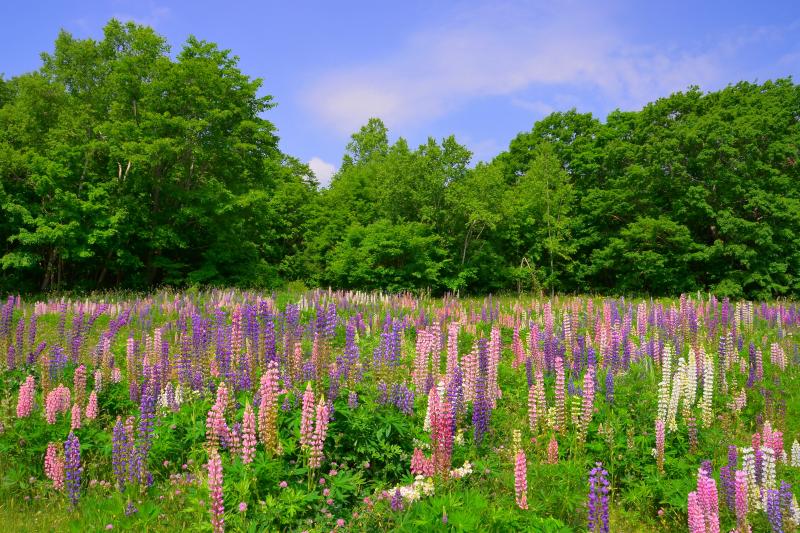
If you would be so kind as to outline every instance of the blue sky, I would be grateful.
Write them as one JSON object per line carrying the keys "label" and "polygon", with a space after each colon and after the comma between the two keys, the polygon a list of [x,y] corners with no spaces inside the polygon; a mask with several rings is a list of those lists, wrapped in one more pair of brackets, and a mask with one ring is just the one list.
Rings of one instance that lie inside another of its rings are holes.
{"label": "blue sky", "polygon": [[263,93],[273,95],[278,106],[266,115],[279,129],[282,150],[310,163],[323,183],[338,165],[350,134],[373,115],[384,119],[393,138],[404,136],[413,145],[452,134],[475,153],[475,160],[487,160],[505,148],[513,137],[553,110],[589,111],[603,119],[612,109],[638,109],[647,102],[694,84],[711,91],[741,80],[759,81],[800,74],[800,9],[796,1],[757,2],[711,1],[638,2],[634,1],[591,2],[564,0],[533,2],[516,1],[290,2],[248,0],[223,2],[147,0],[111,0],[47,2],[4,0],[0,6],[0,70],[7,78],[40,67],[39,52],[50,50],[59,29],[64,28],[79,37],[100,37],[102,27],[111,16],[150,25],[168,39],[175,52],[190,34],[228,48],[240,57],[240,67],[247,75],[264,78]]}

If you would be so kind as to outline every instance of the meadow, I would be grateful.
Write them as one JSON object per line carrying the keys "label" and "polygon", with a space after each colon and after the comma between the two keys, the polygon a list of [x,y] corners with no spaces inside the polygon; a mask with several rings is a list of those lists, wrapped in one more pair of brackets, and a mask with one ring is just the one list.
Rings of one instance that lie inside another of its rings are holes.
{"label": "meadow", "polygon": [[10,295],[0,306],[0,522],[7,531],[588,531],[795,532],[800,524],[796,495],[800,477],[799,307],[797,303],[733,301],[699,293],[668,299],[513,296],[468,298],[316,290],[267,293],[234,290],[163,291],[146,295],[115,293],[40,301]]}

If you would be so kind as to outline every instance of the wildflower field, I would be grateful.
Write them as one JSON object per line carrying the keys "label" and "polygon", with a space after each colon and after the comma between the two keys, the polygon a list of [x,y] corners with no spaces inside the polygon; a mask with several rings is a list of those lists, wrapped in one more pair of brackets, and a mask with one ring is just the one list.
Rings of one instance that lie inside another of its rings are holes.
{"label": "wildflower field", "polygon": [[796,496],[800,478],[800,385],[798,381],[800,309],[794,302],[735,302],[697,293],[670,300],[530,296],[469,299],[324,291],[268,293],[221,291],[159,292],[145,297],[113,293],[88,299],[28,300],[12,296],[0,303],[0,522],[6,531],[627,531],[797,531],[800,517]]}

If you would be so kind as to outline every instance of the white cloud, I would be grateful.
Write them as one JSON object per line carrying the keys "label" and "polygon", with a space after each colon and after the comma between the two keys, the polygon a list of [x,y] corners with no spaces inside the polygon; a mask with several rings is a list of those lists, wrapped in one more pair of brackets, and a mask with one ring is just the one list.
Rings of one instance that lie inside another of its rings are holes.
{"label": "white cloud", "polygon": [[354,131],[372,116],[382,117],[390,128],[414,125],[442,116],[476,98],[488,96],[508,96],[512,104],[541,113],[561,107],[556,96],[553,102],[525,100],[519,93],[531,87],[555,87],[594,92],[612,108],[634,109],[656,98],[695,84],[705,87],[721,85],[724,77],[723,59],[734,54],[742,45],[733,38],[701,51],[662,48],[630,42],[614,25],[613,16],[605,14],[603,9],[571,2],[567,6],[558,2],[552,7],[532,8],[512,3],[498,7],[486,6],[461,14],[445,27],[425,29],[414,34],[397,50],[379,62],[351,66],[322,73],[305,93],[306,105],[317,119],[342,134]]}
{"label": "white cloud", "polygon": [[336,171],[336,167],[332,164],[325,161],[318,157],[313,157],[308,163],[308,165],[314,173],[321,187],[327,187],[330,183],[332,176]]}
{"label": "white cloud", "polygon": [[133,7],[142,12],[118,12],[111,15],[115,18],[123,22],[132,21],[138,24],[147,26],[156,27],[161,22],[169,18],[171,14],[170,7],[159,5],[152,1],[146,4],[142,4],[136,3]]}

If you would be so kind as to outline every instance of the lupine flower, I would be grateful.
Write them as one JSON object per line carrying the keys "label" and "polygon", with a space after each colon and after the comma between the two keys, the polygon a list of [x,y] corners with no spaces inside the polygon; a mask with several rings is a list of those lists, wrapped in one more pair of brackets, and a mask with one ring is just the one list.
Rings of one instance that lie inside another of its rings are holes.
{"label": "lupine flower", "polygon": [[112,468],[117,484],[118,489],[123,492],[125,488],[125,483],[128,476],[128,447],[127,436],[121,418],[118,417],[112,433]]}
{"label": "lupine flower", "polygon": [[656,447],[655,451],[657,462],[658,470],[663,473],[664,468],[665,439],[665,422],[661,419],[657,419],[655,423],[655,427]]}
{"label": "lupine flower", "polygon": [[81,409],[80,405],[76,402],[72,407],[71,414],[71,425],[70,429],[73,430],[81,428]]}
{"label": "lupine flower", "polygon": [[209,460],[207,464],[208,478],[208,485],[211,502],[210,508],[212,525],[214,533],[220,533],[224,531],[224,515],[223,484],[223,476],[221,459],[216,448],[212,448],[209,454]]}
{"label": "lupine flower", "polygon": [[61,383],[57,388],[50,391],[47,396],[45,402],[45,416],[48,424],[55,424],[56,418],[59,413],[66,413],[71,404],[71,397],[70,390]]}
{"label": "lupine flower", "polygon": [[556,380],[555,383],[555,425],[554,429],[558,432],[563,432],[566,428],[566,408],[565,385],[565,373],[563,360],[560,356],[555,359]]}
{"label": "lupine flower", "polygon": [[55,489],[60,491],[64,489],[65,471],[64,457],[60,451],[59,446],[52,442],[48,444],[44,464],[44,470],[46,477],[52,481]]}
{"label": "lupine flower", "polygon": [[19,392],[16,412],[18,418],[24,418],[30,416],[33,409],[35,390],[35,381],[33,377],[29,375],[21,386]]}
{"label": "lupine flower", "polygon": [[688,525],[690,533],[706,533],[703,513],[697,492],[693,491],[688,494]]}
{"label": "lupine flower", "polygon": [[80,448],[80,442],[73,432],[70,432],[64,446],[66,485],[68,495],[74,509],[76,505],[80,496],[81,478],[82,472]]}
{"label": "lupine flower", "polygon": [[453,443],[453,422],[452,417],[453,413],[450,405],[446,397],[439,390],[444,387],[440,383],[440,387],[432,388],[429,394],[429,404],[431,407],[431,421],[433,457],[432,458],[436,472],[444,476],[448,473],[450,468]]}
{"label": "lupine flower", "polygon": [[737,525],[740,531],[747,531],[748,529],[747,525],[748,503],[748,486],[747,473],[743,470],[735,470],[735,513],[737,521]]}
{"label": "lupine flower", "polygon": [[87,373],[86,366],[82,364],[76,368],[73,377],[73,389],[75,400],[79,404],[83,403],[84,396],[86,391]]}
{"label": "lupine flower", "polygon": [[300,445],[306,448],[310,448],[312,442],[314,430],[314,419],[315,415],[314,406],[314,394],[309,381],[305,390],[302,401],[301,419],[300,428]]}
{"label": "lupine flower", "polygon": [[472,419],[474,431],[474,440],[479,446],[485,434],[488,430],[491,413],[487,376],[488,368],[488,359],[486,339],[482,338],[478,340],[478,353],[479,371],[475,387],[475,398],[473,404],[473,408]]}
{"label": "lupine flower", "polygon": [[324,395],[322,396],[316,410],[316,418],[313,435],[311,440],[310,447],[309,467],[315,469],[320,467],[323,456],[323,451],[324,442],[326,438],[329,419],[329,409],[325,401]]}
{"label": "lupine flower", "polygon": [[243,436],[242,459],[244,464],[248,464],[252,462],[254,457],[256,442],[256,422],[254,413],[252,407],[249,402],[248,402],[245,408],[243,422],[243,428],[242,432]]}
{"label": "lupine flower", "polygon": [[97,394],[96,390],[93,390],[90,395],[87,405],[85,413],[86,418],[90,420],[96,419],[98,412],[98,401]]}
{"label": "lupine flower", "polygon": [[548,458],[548,464],[558,464],[558,442],[554,436],[552,436],[548,444],[548,452],[547,450]]}
{"label": "lupine flower", "polygon": [[767,489],[765,494],[766,498],[766,513],[773,533],[783,533],[783,516],[781,506],[779,490],[774,489]]}
{"label": "lupine flower", "polygon": [[525,451],[519,448],[515,458],[515,486],[516,502],[519,508],[524,510],[528,509],[527,496],[527,465]]}
{"label": "lupine flower", "polygon": [[399,511],[404,508],[403,499],[399,486],[392,494],[390,505],[393,511]]}
{"label": "lupine flower", "polygon": [[588,426],[592,416],[594,405],[594,367],[589,367],[584,376],[583,388],[582,409],[580,419],[578,422],[578,440],[584,441],[588,430]]}
{"label": "lupine flower", "polygon": [[229,439],[230,432],[225,419],[224,411],[227,400],[227,396],[225,392],[224,383],[222,383],[217,391],[217,400],[207,414],[206,423],[206,439],[211,447],[216,447],[221,444],[226,444]]}
{"label": "lupine flower", "polygon": [[260,438],[268,453],[273,454],[279,454],[279,444],[277,432],[278,369],[277,362],[271,359],[266,370],[261,377],[259,392],[260,400],[258,418],[258,428]]}
{"label": "lupine flower", "polygon": [[422,475],[426,477],[431,477],[434,473],[434,468],[433,461],[429,458],[425,456],[420,448],[415,448],[411,458],[411,475]]}
{"label": "lupine flower", "polygon": [[590,472],[589,480],[588,509],[588,531],[594,533],[609,533],[609,528],[608,501],[609,483],[607,479],[608,472],[602,468],[602,463],[597,462],[595,467]]}

